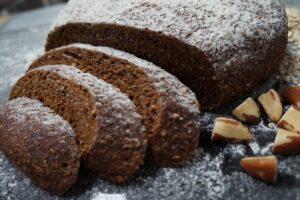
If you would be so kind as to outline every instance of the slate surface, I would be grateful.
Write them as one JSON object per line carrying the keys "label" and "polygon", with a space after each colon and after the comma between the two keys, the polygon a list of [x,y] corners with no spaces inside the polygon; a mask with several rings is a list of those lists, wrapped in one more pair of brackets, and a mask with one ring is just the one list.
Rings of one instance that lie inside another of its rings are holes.
{"label": "slate surface", "polygon": [[[84,171],[80,173],[79,181],[71,191],[63,198],[51,195],[35,186],[6,160],[2,153],[0,153],[0,200],[58,200],[62,199],[97,200],[128,200],[149,199],[153,200],[166,199],[174,200],[191,199],[284,199],[300,199],[300,156],[286,157],[278,156],[279,162],[279,178],[277,183],[272,185],[261,182],[245,174],[239,167],[239,158],[252,155],[271,155],[272,142],[275,136],[276,130],[267,128],[268,121],[264,120],[258,125],[250,127],[255,132],[256,141],[248,145],[238,144],[214,144],[210,142],[210,134],[215,116],[227,116],[230,111],[240,100],[225,108],[221,109],[216,113],[202,113],[201,118],[203,130],[201,134],[201,147],[192,162],[181,168],[157,168],[153,166],[146,166],[134,177],[126,185],[120,186],[113,185],[96,178]],[[0,106],[6,102],[10,89],[18,78],[25,72],[28,65],[33,59],[43,52],[43,46],[48,29],[53,18],[62,6],[62,5],[19,15],[12,18],[8,24],[0,28]],[[280,77],[275,77],[251,95],[254,96],[272,87],[280,89]],[[300,8],[300,0],[286,1],[291,4]]]}

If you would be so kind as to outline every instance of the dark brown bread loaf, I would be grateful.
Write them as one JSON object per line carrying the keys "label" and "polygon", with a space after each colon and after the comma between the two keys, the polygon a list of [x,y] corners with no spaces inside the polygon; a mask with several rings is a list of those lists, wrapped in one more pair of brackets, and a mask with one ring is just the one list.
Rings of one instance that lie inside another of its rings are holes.
{"label": "dark brown bread loaf", "polygon": [[139,57],[152,62],[174,75],[195,92],[203,110],[215,108],[237,97],[243,93],[248,92],[264,82],[277,70],[284,56],[287,40],[287,20],[284,6],[280,0],[159,0],[118,0],[114,1],[108,0],[70,0],[65,9],[61,12],[48,36],[46,50],[74,43],[87,43],[96,46],[108,46],[134,54]]}
{"label": "dark brown bread loaf", "polygon": [[61,195],[69,189],[76,182],[80,163],[80,153],[77,146],[75,134],[72,128],[63,118],[56,114],[50,109],[44,106],[41,102],[23,97],[15,99],[7,103],[0,111],[0,149],[10,161],[35,183],[46,190],[53,193]]}
{"label": "dark brown bread loaf", "polygon": [[77,44],[50,51],[35,61],[30,67],[30,70],[40,66],[61,64],[72,65],[101,79],[117,87],[131,98],[137,109],[143,118],[143,122],[146,128],[146,133],[149,140],[149,144],[155,163],[161,166],[175,166],[180,165],[191,159],[198,143],[200,130],[199,113],[199,108],[196,97],[187,87],[182,84],[173,76],[152,64],[127,53],[110,48],[102,47],[94,47],[89,45]]}
{"label": "dark brown bread loaf", "polygon": [[82,165],[96,173],[101,177],[107,180],[117,183],[122,183],[125,181],[138,170],[143,161],[147,145],[147,141],[145,137],[140,115],[136,113],[134,106],[127,96],[111,85],[87,73],[84,73],[76,68],[63,65],[65,66],[46,66],[30,71],[17,82],[11,93],[10,99],[24,96],[39,100],[59,114],[71,124],[76,134],[82,156]]}

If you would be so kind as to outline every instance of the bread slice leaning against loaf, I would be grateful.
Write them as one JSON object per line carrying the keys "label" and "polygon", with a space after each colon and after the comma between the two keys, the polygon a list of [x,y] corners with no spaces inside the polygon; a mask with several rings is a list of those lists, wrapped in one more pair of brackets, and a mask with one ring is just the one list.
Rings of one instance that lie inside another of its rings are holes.
{"label": "bread slice leaning against loaf", "polygon": [[82,156],[82,165],[94,172],[104,179],[116,183],[123,183],[140,168],[139,167],[143,162],[147,145],[147,140],[144,134],[144,128],[141,121],[141,116],[135,112],[135,107],[127,96],[118,89],[111,85],[87,73],[85,73],[71,66],[62,65],[60,66],[44,66],[31,71],[25,74],[16,84],[12,90],[10,99],[24,96],[39,100],[62,116],[66,120],[70,123],[76,133],[79,146]]}
{"label": "bread slice leaning against loaf", "polygon": [[9,102],[0,110],[0,149],[8,159],[37,185],[50,192],[60,195],[64,193],[76,182],[80,164],[80,152],[77,145],[75,133],[69,124],[60,116],[37,100],[20,97]]}
{"label": "bread slice leaning against loaf", "polygon": [[78,44],[67,46],[49,51],[30,65],[30,70],[40,66],[47,65],[64,64],[71,65],[85,72],[90,73],[99,78],[117,87],[131,98],[143,120],[149,141],[149,148],[157,165],[165,167],[177,166],[183,164],[192,158],[193,154],[197,147],[198,143],[200,130],[199,113],[199,106],[196,97],[192,91],[180,82],[177,78],[151,63],[124,52],[114,49],[106,47],[95,47],[90,45]]}

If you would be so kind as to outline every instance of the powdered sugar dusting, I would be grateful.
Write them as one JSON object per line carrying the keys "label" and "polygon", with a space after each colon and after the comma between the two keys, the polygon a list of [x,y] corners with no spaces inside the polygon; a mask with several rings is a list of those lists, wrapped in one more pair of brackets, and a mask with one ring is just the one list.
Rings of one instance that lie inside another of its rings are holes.
{"label": "powdered sugar dusting", "polygon": [[[196,47],[208,55],[216,68],[221,69],[220,74],[231,66],[231,63],[241,60],[245,61],[257,57],[256,60],[267,56],[267,51],[279,36],[285,35],[287,21],[283,4],[280,0],[246,0],[242,1],[238,0],[169,0],[165,1],[149,0],[131,0],[127,1],[123,0],[71,0],[55,21],[53,28],[63,25],[70,22],[117,24],[142,29],[148,29],[178,38],[186,43]],[[264,47],[254,52],[248,48],[253,41],[254,38],[257,45]]]}
{"label": "powdered sugar dusting", "polygon": [[126,198],[125,194],[111,194],[99,193],[95,195],[91,200],[126,200]]}
{"label": "powdered sugar dusting", "polygon": [[272,154],[272,152],[273,142],[270,142],[264,145],[265,146],[261,146],[255,141],[251,143],[250,142],[249,146],[251,149],[253,153],[253,154],[258,155],[268,155]]}
{"label": "powdered sugar dusting", "polygon": [[[25,97],[21,97],[13,100],[7,103],[4,107],[2,111],[4,114],[9,111],[10,115],[5,116],[10,120],[14,121],[16,124],[22,124],[25,122],[29,124],[34,123],[32,124],[40,123],[40,125],[48,129],[48,134],[56,134],[65,133],[70,134],[74,138],[75,134],[69,123],[64,120],[61,116],[57,115],[54,111],[49,108],[44,106],[41,102],[31,99]],[[16,127],[10,127],[12,128],[17,130]]]}
{"label": "powdered sugar dusting", "polygon": [[[11,71],[9,72],[13,74],[13,76],[9,75],[11,74],[5,76],[0,79],[0,92],[1,92],[8,87],[11,88],[27,69],[30,63],[42,52],[42,48],[29,49],[27,48],[21,47],[20,51],[24,52],[23,53],[17,54],[13,54],[10,56],[4,57],[6,56],[1,57],[1,63],[5,63],[6,65],[10,67]],[[21,57],[23,62],[21,63],[16,63],[16,60],[20,58]]]}
{"label": "powdered sugar dusting", "polygon": [[212,199],[221,198],[223,194],[225,191],[224,176],[222,171],[223,157],[222,155],[216,156],[218,157],[212,158],[210,154],[206,154],[202,159],[204,160],[201,162],[207,162],[207,163],[210,167],[213,170],[204,170],[203,166],[196,166],[201,173],[203,177],[199,179],[201,180],[201,182],[205,184],[206,190],[208,193],[209,198]]}
{"label": "powdered sugar dusting", "polygon": [[253,153],[257,155],[259,154],[261,149],[257,142],[253,142],[249,143],[249,145]]}
{"label": "powdered sugar dusting", "polygon": [[[216,156],[212,156],[210,153],[198,152],[193,161],[183,168],[160,168],[152,167],[154,168],[143,169],[135,179],[138,183],[139,187],[134,184],[128,184],[124,190],[119,187],[114,187],[115,194],[123,193],[125,190],[127,199],[133,200],[146,199],[153,199],[153,194],[157,194],[154,199],[172,200],[177,199],[203,199],[204,195],[206,199],[217,199],[222,198],[226,190],[226,177],[222,172],[222,167],[224,163],[224,154],[220,153]],[[100,179],[95,186],[88,191],[96,194],[101,193],[110,193],[110,190],[105,187],[97,187],[104,184]],[[180,179],[180,185],[176,180]],[[141,194],[139,197],[134,194]],[[205,196],[204,194],[200,191],[205,191]]]}
{"label": "powdered sugar dusting", "polygon": [[262,148],[260,153],[262,154],[260,155],[267,155],[271,153],[272,152],[273,142],[268,143],[266,146],[265,146]]}
{"label": "powdered sugar dusting", "polygon": [[131,54],[111,48],[107,47],[96,47],[91,45],[83,44],[74,44],[67,46],[61,48],[75,47],[86,49],[100,52],[108,55],[126,60],[144,70],[150,78],[152,78],[154,84],[156,88],[164,97],[173,102],[173,105],[179,105],[195,115],[199,115],[200,111],[199,110],[199,105],[196,97],[194,93],[188,88],[184,85],[174,76],[168,73],[164,70],[156,66],[152,63],[141,59]]}
{"label": "powdered sugar dusting", "polygon": [[242,157],[246,155],[246,146],[243,144],[228,144],[226,149],[228,152],[229,153],[233,156],[231,157]]}
{"label": "powdered sugar dusting", "polygon": [[[99,193],[118,194],[126,193],[127,200],[150,200],[163,199],[167,200],[198,199],[275,199],[299,199],[299,184],[300,176],[299,171],[300,161],[299,156],[282,157],[278,155],[279,163],[279,179],[277,184],[273,185],[264,183],[253,178],[245,173],[239,168],[239,164],[225,164],[224,160],[228,159],[223,156],[223,151],[229,146],[218,148],[214,145],[209,143],[207,149],[203,152],[210,155],[204,157],[202,153],[196,157],[192,164],[181,168],[165,169],[148,168],[144,170],[135,177],[127,184],[123,186],[119,186],[97,179],[86,177],[86,174],[82,174],[78,183],[67,196],[63,197],[54,196],[42,190],[33,184],[15,168],[11,166],[5,157],[0,152],[0,199],[14,200],[15,199],[36,199],[59,200],[71,199],[84,200],[91,199]],[[4,49],[11,54],[2,53],[2,65],[11,70],[14,66],[14,71],[22,66],[22,55],[26,53],[30,54],[36,51],[31,40],[28,51],[21,52],[20,42],[11,50],[12,44],[6,45]],[[213,123],[208,119],[212,119],[216,116],[211,113],[207,114],[203,114],[203,130],[202,135],[208,134],[204,131],[210,132]],[[228,174],[223,171],[222,176],[203,177],[202,174],[205,170],[209,174],[219,174],[218,171],[222,167],[222,171],[235,166],[234,172]],[[36,35],[31,33],[24,37],[25,31],[20,31],[20,41],[29,38],[36,41]],[[5,65],[9,60],[3,59],[6,55],[15,62],[9,65]],[[259,136],[265,135],[271,129],[265,129]],[[250,156],[253,152],[247,152],[248,148],[245,144],[246,150],[246,155]],[[244,147],[237,147],[238,151],[244,152]],[[209,180],[209,185],[218,189],[208,188],[206,184]],[[260,149],[264,149],[265,144],[258,144]],[[218,162],[219,168],[214,168],[214,162]],[[204,145],[210,139],[206,139],[202,145]],[[230,150],[233,155],[242,155],[239,153],[235,154]],[[2,39],[0,43],[4,43],[6,39]],[[13,76],[6,76],[6,80]],[[7,87],[1,84],[1,88]],[[226,190],[218,190],[223,187]],[[44,29],[39,29],[39,31],[44,31]],[[231,113],[229,108],[227,113]],[[26,67],[21,69],[25,71]],[[8,96],[3,95],[5,99]],[[273,140],[269,139],[267,143]],[[204,137],[209,137],[209,134]],[[17,73],[22,74],[23,72]],[[261,3],[261,1],[256,2]]]}
{"label": "powdered sugar dusting", "polygon": [[[66,79],[74,81],[78,84],[83,86],[92,94],[95,99],[95,104],[101,113],[107,112],[113,114],[106,116],[101,114],[101,122],[110,124],[112,121],[117,122],[116,129],[122,127],[125,129],[121,130],[125,133],[134,134],[130,128],[129,124],[138,124],[141,120],[141,116],[135,111],[135,107],[128,97],[119,90],[112,85],[105,82],[95,77],[88,73],[85,73],[72,66],[60,65],[53,65],[51,66],[44,66],[34,69],[30,73],[36,71],[46,71],[53,72]],[[143,132],[144,127],[139,125],[140,129],[139,133]]]}

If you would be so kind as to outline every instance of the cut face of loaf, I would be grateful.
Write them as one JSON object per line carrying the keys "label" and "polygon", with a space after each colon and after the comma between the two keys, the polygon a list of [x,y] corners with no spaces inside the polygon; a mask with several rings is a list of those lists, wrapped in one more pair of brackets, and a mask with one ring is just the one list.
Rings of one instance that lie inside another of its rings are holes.
{"label": "cut face of loaf", "polygon": [[200,130],[199,117],[199,107],[195,95],[185,86],[173,76],[152,64],[127,53],[110,48],[104,47],[94,47],[89,45],[77,44],[50,51],[35,61],[30,67],[30,69],[45,65],[52,65],[61,64],[72,65],[85,72],[90,73],[99,78],[117,87],[131,98],[137,109],[143,118],[143,122],[146,128],[146,133],[149,140],[149,144],[155,163],[161,166],[175,166],[180,165],[191,159],[198,144]]}
{"label": "cut face of loaf", "polygon": [[39,186],[48,191],[60,195],[67,191],[76,182],[80,163],[80,152],[77,146],[75,133],[69,124],[61,117],[48,108],[44,106],[41,102],[23,97],[15,99],[7,103],[0,111],[0,149],[10,161],[34,182]]}
{"label": "cut face of loaf", "polygon": [[215,108],[257,87],[269,78],[273,73],[277,71],[283,59],[287,42],[287,20],[284,6],[280,0],[265,0],[261,1],[253,0],[159,0],[129,0],[125,1],[97,0],[70,0],[64,9],[57,18],[47,40],[46,51],[55,48],[74,43],[85,43],[97,46],[107,46],[134,54],[138,57],[152,62],[174,75],[182,82],[195,92],[203,110]]}
{"label": "cut face of loaf", "polygon": [[121,183],[127,180],[127,178],[135,173],[143,162],[146,149],[146,141],[140,115],[136,113],[134,106],[127,96],[111,85],[87,73],[84,73],[75,68],[61,65],[62,66],[46,66],[30,71],[17,82],[11,93],[10,99],[24,96],[39,100],[59,114],[71,124],[76,134],[83,160],[82,164],[87,168],[98,174],[101,178],[117,183]]}

